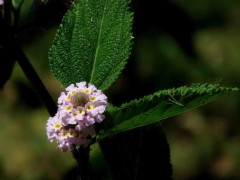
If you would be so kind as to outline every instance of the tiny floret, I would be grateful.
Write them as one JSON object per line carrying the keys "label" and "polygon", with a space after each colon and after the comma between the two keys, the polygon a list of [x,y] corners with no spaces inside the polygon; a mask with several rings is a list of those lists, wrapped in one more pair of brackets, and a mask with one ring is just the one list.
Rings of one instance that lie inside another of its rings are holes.
{"label": "tiny floret", "polygon": [[102,122],[105,117],[103,114],[107,107],[107,97],[99,90],[93,85],[85,82],[82,82],[74,84],[69,85],[66,89],[66,93],[63,91],[58,99],[58,110],[55,116],[48,119],[47,124],[47,134],[48,138],[52,143],[55,139],[58,144],[58,150],[63,151],[72,150],[74,146],[81,146],[79,145],[88,146],[91,142],[91,138],[94,134],[93,124]]}

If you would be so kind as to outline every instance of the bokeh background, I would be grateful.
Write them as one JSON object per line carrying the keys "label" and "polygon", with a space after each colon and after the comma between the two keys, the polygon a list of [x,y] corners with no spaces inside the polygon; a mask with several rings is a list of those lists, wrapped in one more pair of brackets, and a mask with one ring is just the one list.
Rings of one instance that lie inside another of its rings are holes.
{"label": "bokeh background", "polygon": [[[134,34],[134,42],[132,54],[125,69],[120,77],[106,93],[110,101],[117,105],[135,98],[152,93],[158,90],[196,83],[218,83],[223,86],[240,87],[240,2],[236,0],[229,1],[223,0],[163,0],[159,1],[149,0],[132,0],[132,9],[135,13],[135,18],[133,30]],[[240,110],[240,97],[239,92],[225,97],[199,108],[166,120],[162,123],[171,151],[171,158],[173,167],[174,179],[180,180],[197,179],[214,179],[231,180],[240,179]],[[49,115],[35,91],[27,80],[18,64],[16,63],[11,77],[0,94],[0,179],[41,180],[61,179],[76,164],[70,152],[65,153],[57,152],[55,143],[49,143],[46,136],[45,125]],[[46,4],[30,0],[23,2],[20,25],[30,24],[32,28],[21,40],[23,49],[32,64],[55,101],[64,88],[55,78],[50,70],[47,54],[61,18],[68,6],[68,2],[63,0],[55,1],[50,1]],[[104,164],[99,147],[95,145],[92,151],[92,161],[96,168],[101,170]]]}

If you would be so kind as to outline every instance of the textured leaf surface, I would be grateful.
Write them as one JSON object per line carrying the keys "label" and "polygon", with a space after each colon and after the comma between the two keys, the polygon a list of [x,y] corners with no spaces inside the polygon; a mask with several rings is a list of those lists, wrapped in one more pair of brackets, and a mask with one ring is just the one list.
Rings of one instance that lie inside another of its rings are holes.
{"label": "textured leaf surface", "polygon": [[63,19],[52,46],[49,53],[50,64],[51,68],[58,80],[60,80],[66,87],[70,84],[82,81],[86,81],[91,83],[103,90],[108,88],[116,79],[123,68],[130,53],[131,40],[132,35],[131,31],[132,19],[132,13],[128,11],[129,0],[76,0],[75,3]]}
{"label": "textured leaf surface", "polygon": [[227,88],[221,87],[217,85],[198,84],[194,84],[189,87],[184,86],[176,89],[163,90],[155,93],[155,94],[147,96],[141,99],[132,101],[129,103],[124,104],[120,107],[110,108],[108,111],[106,120],[102,123],[100,128],[101,130],[97,138],[99,140],[105,137],[124,131],[143,126],[150,124],[187,111],[207,103],[239,89],[235,88]]}

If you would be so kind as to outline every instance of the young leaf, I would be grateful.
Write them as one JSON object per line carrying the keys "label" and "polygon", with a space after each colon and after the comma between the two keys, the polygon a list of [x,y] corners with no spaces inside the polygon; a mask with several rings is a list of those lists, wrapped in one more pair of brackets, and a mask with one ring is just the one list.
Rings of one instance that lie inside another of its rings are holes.
{"label": "young leaf", "polygon": [[57,79],[61,81],[66,87],[70,84],[82,81],[86,81],[91,83],[103,90],[107,89],[116,79],[123,68],[130,53],[132,35],[131,31],[132,19],[133,16],[128,7],[129,3],[129,0],[76,0],[72,7],[64,17],[49,53],[50,65]]}
{"label": "young leaf", "polygon": [[163,90],[155,93],[155,94],[143,97],[142,99],[132,101],[129,103],[124,104],[120,107],[111,108],[108,110],[107,117],[101,125],[99,135],[98,133],[97,139],[100,140],[107,136],[115,134],[124,131],[143,126],[150,124],[187,111],[207,103],[239,89],[235,88],[225,88],[218,85],[198,84],[194,84],[189,87],[184,86],[176,89]]}

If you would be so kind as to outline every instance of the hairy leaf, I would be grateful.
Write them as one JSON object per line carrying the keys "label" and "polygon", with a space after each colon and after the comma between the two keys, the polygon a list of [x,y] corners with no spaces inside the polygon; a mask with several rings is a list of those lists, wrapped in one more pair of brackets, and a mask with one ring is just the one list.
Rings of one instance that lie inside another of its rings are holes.
{"label": "hairy leaf", "polygon": [[132,36],[131,29],[133,14],[128,10],[129,0],[76,0],[72,7],[65,16],[55,38],[49,54],[50,64],[51,68],[58,80],[60,80],[66,87],[70,84],[82,81],[86,81],[91,83],[103,90],[107,89],[116,79],[123,68],[130,53],[130,48]]}
{"label": "hairy leaf", "polygon": [[106,120],[101,124],[101,129],[97,137],[98,140],[111,135],[124,131],[143,126],[150,124],[187,111],[207,103],[239,89],[235,88],[225,88],[218,85],[198,84],[194,84],[189,87],[184,86],[176,89],[163,90],[155,93],[155,94],[143,97],[142,99],[132,101],[129,103],[124,104],[120,107],[110,108],[108,111]]}

